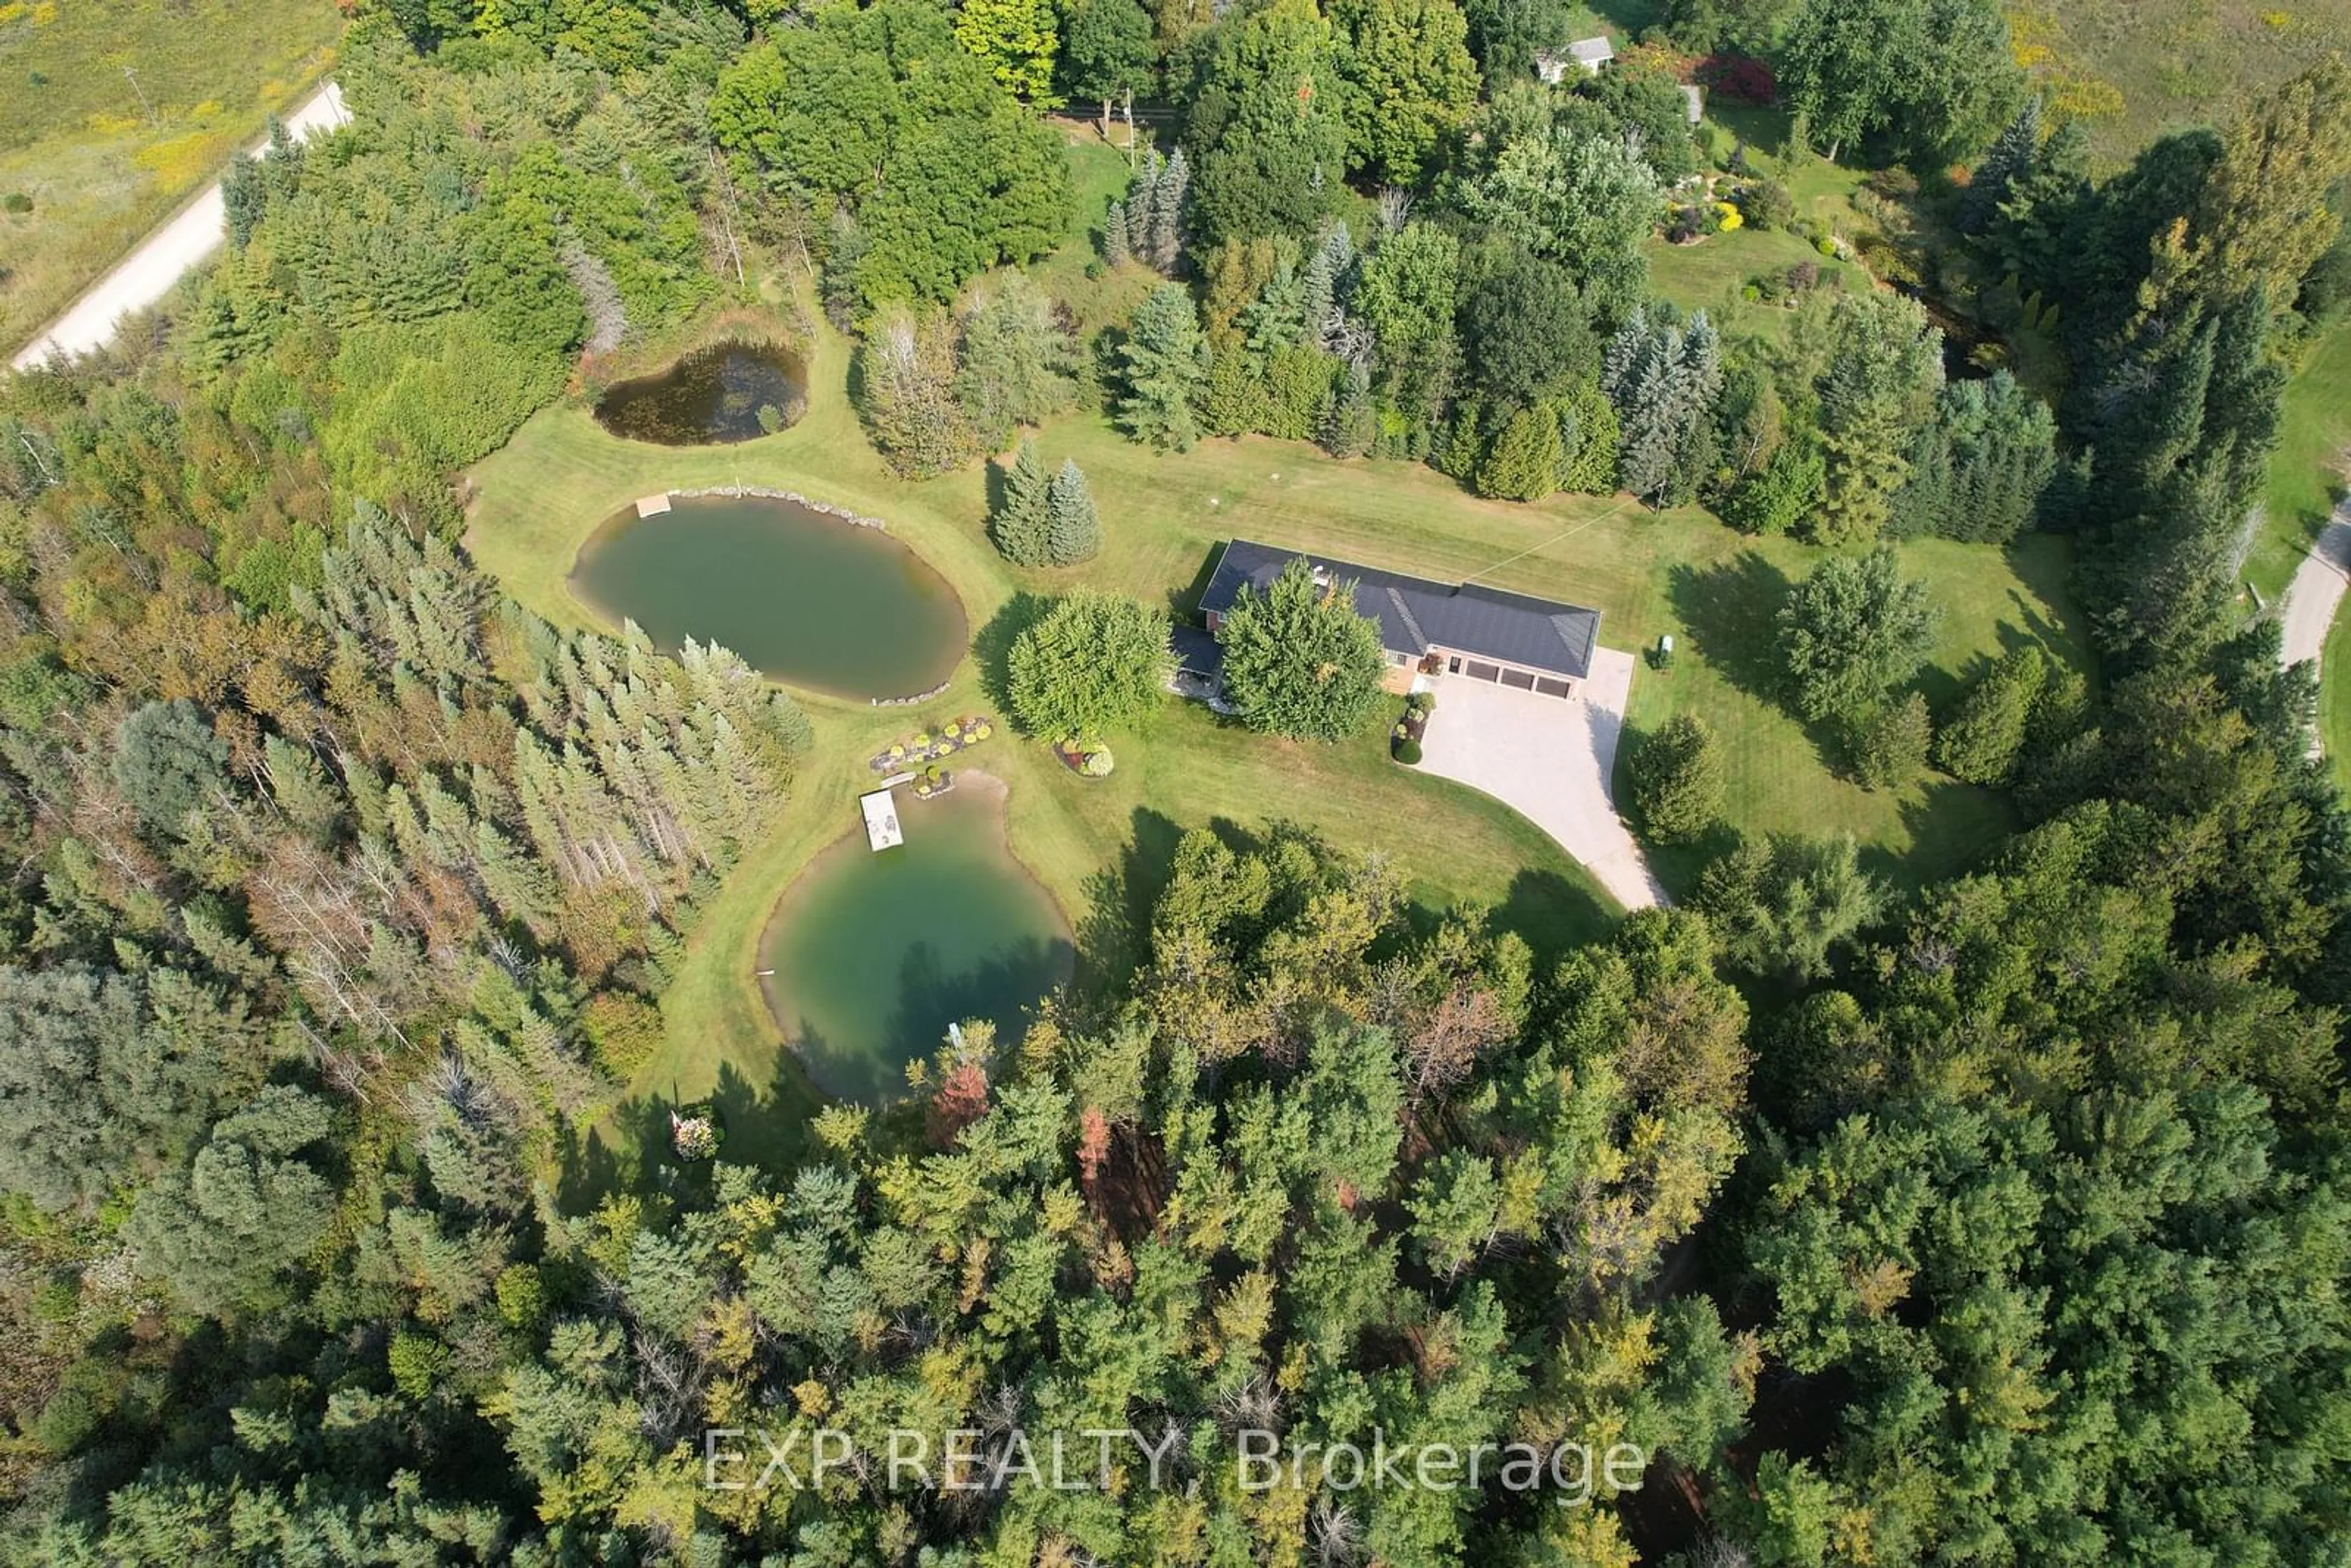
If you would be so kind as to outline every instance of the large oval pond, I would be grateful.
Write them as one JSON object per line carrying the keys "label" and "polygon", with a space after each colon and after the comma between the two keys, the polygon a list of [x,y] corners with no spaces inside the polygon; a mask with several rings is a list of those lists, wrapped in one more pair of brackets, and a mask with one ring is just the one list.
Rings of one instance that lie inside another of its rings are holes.
{"label": "large oval pond", "polygon": [[980,1018],[995,1021],[1000,1043],[1017,1041],[1025,1012],[1071,976],[1075,952],[1056,904],[1012,857],[1004,839],[1002,785],[966,770],[955,792],[926,803],[898,793],[904,843],[878,852],[869,850],[862,828],[823,852],[787,891],[762,937],[760,960],[768,1005],[818,1088],[836,1097],[872,1103],[904,1092],[905,1065],[941,1048],[950,1023]]}
{"label": "large oval pond", "polygon": [[781,429],[797,421],[806,405],[805,375],[798,358],[778,345],[730,341],[711,345],[684,356],[664,372],[614,384],[597,403],[596,417],[614,435],[664,444],[695,444],[740,442]]}
{"label": "large oval pond", "polygon": [[689,639],[723,644],[778,682],[857,699],[912,695],[938,686],[962,657],[968,637],[963,609],[944,579],[888,534],[768,497],[679,497],[668,512],[640,518],[632,508],[608,521],[583,549],[569,581],[574,595],[615,622],[630,618],[665,650]]}

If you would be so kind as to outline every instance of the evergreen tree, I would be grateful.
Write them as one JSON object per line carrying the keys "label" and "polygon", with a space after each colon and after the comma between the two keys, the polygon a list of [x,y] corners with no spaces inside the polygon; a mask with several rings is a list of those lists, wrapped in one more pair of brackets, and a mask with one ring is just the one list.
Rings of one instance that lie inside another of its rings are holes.
{"label": "evergreen tree", "polygon": [[2016,768],[2037,706],[2050,679],[2049,661],[2037,646],[2027,645],[2004,655],[1968,689],[1949,718],[1936,734],[1935,760],[1945,772],[1970,783],[1993,786],[2007,782]]}
{"label": "evergreen tree", "polygon": [[1102,531],[1096,507],[1084,476],[1073,459],[1066,459],[1050,484],[1047,499],[1047,550],[1051,565],[1073,566],[1094,558],[1102,544]]}
{"label": "evergreen tree", "polygon": [[1696,714],[1686,712],[1677,714],[1652,736],[1645,737],[1634,753],[1629,769],[1635,820],[1646,838],[1659,843],[1686,843],[1704,836],[1719,820],[1724,793],[1724,765],[1712,728]]}
{"label": "evergreen tree", "polygon": [[1107,211],[1104,228],[1103,253],[1105,261],[1114,267],[1131,258],[1134,253],[1129,229],[1128,207],[1123,198],[1113,198]]}
{"label": "evergreen tree", "polygon": [[1578,382],[1553,402],[1564,454],[1558,476],[1558,488],[1580,494],[1608,496],[1619,488],[1622,424],[1614,408],[1593,378]]}
{"label": "evergreen tree", "polygon": [[1721,503],[1719,515],[1731,526],[1750,534],[1774,535],[1785,533],[1803,523],[1818,501],[1824,476],[1824,465],[1814,443],[1808,438],[1785,441],[1761,469],[1738,485]]}
{"label": "evergreen tree", "polygon": [[1010,706],[1024,731],[1050,739],[1098,740],[1108,731],[1141,724],[1163,699],[1173,671],[1167,615],[1163,612],[1117,597],[1085,591],[1063,600],[1016,640],[1008,663]]}
{"label": "evergreen tree", "polygon": [[1015,271],[977,293],[964,317],[956,385],[958,401],[983,448],[999,450],[1016,426],[1039,424],[1074,403],[1077,390],[1075,345],[1057,317],[1054,304],[1027,275]]}
{"label": "evergreen tree", "polygon": [[2003,370],[1986,380],[1949,382],[1938,395],[1934,418],[1920,433],[1904,486],[1890,503],[1893,525],[1903,533],[1934,533],[1959,539],[2005,543],[2033,520],[2042,494],[2056,473],[2055,421],[2048,409]]}
{"label": "evergreen tree", "polygon": [[991,536],[1001,554],[1017,564],[1038,567],[1050,562],[1049,501],[1050,480],[1034,441],[1023,440],[1017,449],[1012,463],[1003,471],[1000,503],[991,521]]}
{"label": "evergreen tree", "polygon": [[1190,165],[1180,145],[1171,153],[1160,170],[1150,204],[1150,226],[1145,247],[1150,262],[1161,272],[1173,275],[1182,258],[1183,222],[1190,183]]}
{"label": "evergreen tree", "polygon": [[1645,308],[1637,308],[1612,341],[1604,361],[1602,382],[1621,421],[1620,475],[1624,487],[1657,507],[1686,504],[1712,468],[1716,437],[1715,407],[1723,384],[1719,341],[1705,311],[1695,313],[1686,328],[1663,320],[1652,321]]}
{"label": "evergreen tree", "polygon": [[1963,193],[1959,208],[1959,225],[1964,233],[1980,234],[1986,229],[2017,182],[2036,165],[2043,138],[2043,116],[2042,97],[2036,92],[2026,97],[2021,108],[1977,165]]}
{"label": "evergreen tree", "polygon": [[1932,740],[1931,723],[1924,695],[1913,690],[1900,696],[1887,698],[1845,721],[1844,743],[1855,777],[1866,787],[1878,789],[1900,787],[1914,779],[1926,765]]}
{"label": "evergreen tree", "polygon": [[1187,450],[1199,434],[1196,405],[1207,380],[1209,355],[1192,299],[1186,290],[1173,283],[1162,285],[1146,299],[1134,319],[1121,353],[1124,365],[1124,390],[1117,403],[1120,421],[1135,438],[1163,449]]}
{"label": "evergreen tree", "polygon": [[1309,261],[1302,280],[1301,315],[1308,340],[1328,351],[1345,305],[1355,269],[1356,251],[1351,232],[1343,223],[1336,223],[1326,229]]}
{"label": "evergreen tree", "polygon": [[1816,383],[1823,475],[1821,500],[1809,530],[1817,542],[1842,545],[1864,544],[1876,538],[1889,516],[1893,497],[1907,477],[1916,432],[1931,415],[1937,392],[1942,384],[1941,337],[1916,302],[1888,292],[1840,296],[1830,317],[1833,348]]}
{"label": "evergreen tree", "polygon": [[1558,418],[1548,409],[1537,407],[1516,410],[1505,422],[1472,476],[1473,488],[1481,496],[1531,501],[1548,497],[1557,488],[1564,455]]}

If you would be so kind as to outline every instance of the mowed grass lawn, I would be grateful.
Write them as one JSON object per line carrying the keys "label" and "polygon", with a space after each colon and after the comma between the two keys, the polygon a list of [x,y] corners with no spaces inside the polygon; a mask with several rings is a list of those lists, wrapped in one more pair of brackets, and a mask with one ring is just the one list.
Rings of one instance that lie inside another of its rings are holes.
{"label": "mowed grass lawn", "polygon": [[2351,319],[2345,319],[2318,338],[2288,385],[2282,408],[2279,441],[2272,458],[2263,499],[2263,521],[2245,567],[2245,577],[2268,602],[2274,604],[2343,496],[2351,472]]}
{"label": "mowed grass lawn", "polygon": [[344,20],[332,0],[0,0],[0,194],[29,197],[30,213],[0,213],[0,347],[13,349],[27,339],[181,203],[214,178],[234,152],[261,136],[269,115],[292,107],[330,68]]}
{"label": "mowed grass lawn", "polygon": [[[1883,869],[1908,883],[1961,867],[2011,824],[2000,798],[1940,779],[1873,794],[1834,776],[1818,737],[1786,713],[1774,693],[1771,620],[1782,594],[1819,553],[1789,542],[1744,539],[1698,509],[1654,516],[1625,498],[1559,497],[1533,507],[1480,500],[1419,465],[1335,461],[1300,443],[1208,441],[1186,455],[1158,455],[1130,443],[1097,416],[1058,421],[1038,438],[1049,463],[1073,455],[1089,475],[1105,519],[1106,547],[1088,566],[1057,573],[1012,570],[986,539],[987,476],[978,468],[921,484],[894,478],[866,444],[846,396],[849,342],[821,327],[812,349],[810,413],[793,430],[732,447],[663,448],[612,439],[578,405],[547,409],[476,470],[470,549],[523,602],[559,622],[590,620],[564,585],[578,548],[599,523],[642,495],[727,482],[782,486],[881,517],[956,587],[975,627],[975,648],[942,697],[920,708],[875,709],[808,697],[820,744],[772,832],[748,851],[691,936],[688,959],[664,1000],[669,1045],[637,1082],[641,1111],[661,1097],[726,1092],[787,1110],[806,1099],[753,980],[762,927],[794,873],[853,823],[865,757],[893,737],[995,701],[1003,646],[1041,599],[1083,584],[1188,608],[1222,539],[1250,537],[1447,580],[1467,577],[1600,608],[1605,643],[1636,649],[1672,632],[1680,650],[1670,669],[1636,677],[1630,723],[1636,733],[1687,707],[1706,716],[1727,743],[1730,819],[1747,831],[1854,831]],[[1379,727],[1335,747],[1252,736],[1196,706],[1171,701],[1144,737],[1112,737],[1120,766],[1108,781],[1076,779],[1043,747],[1005,735],[971,759],[1008,781],[1011,845],[1059,900],[1097,968],[1123,962],[1119,926],[1144,907],[1176,833],[1212,823],[1253,832],[1287,819],[1353,852],[1389,856],[1424,918],[1460,900],[1491,904],[1549,955],[1604,930],[1614,906],[1556,845],[1497,801],[1388,763]],[[1921,541],[1903,550],[1946,611],[1929,690],[1938,704],[1984,658],[2025,637],[2077,658],[2063,591],[2064,555],[2057,541],[2033,538],[2012,551]],[[1693,862],[1663,868],[1684,887]]]}

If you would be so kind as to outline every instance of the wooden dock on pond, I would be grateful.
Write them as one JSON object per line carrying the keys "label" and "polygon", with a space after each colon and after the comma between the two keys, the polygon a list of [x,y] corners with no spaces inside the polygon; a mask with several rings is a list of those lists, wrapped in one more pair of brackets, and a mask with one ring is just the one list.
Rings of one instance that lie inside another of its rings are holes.
{"label": "wooden dock on pond", "polygon": [[904,839],[892,789],[885,788],[861,795],[860,801],[870,849],[875,852],[903,844]]}

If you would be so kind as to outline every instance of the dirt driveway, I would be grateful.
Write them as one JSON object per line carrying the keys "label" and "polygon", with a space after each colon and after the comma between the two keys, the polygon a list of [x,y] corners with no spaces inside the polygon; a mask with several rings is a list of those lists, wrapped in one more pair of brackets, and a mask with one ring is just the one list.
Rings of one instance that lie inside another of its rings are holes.
{"label": "dirt driveway", "polygon": [[[12,367],[22,371],[57,355],[68,360],[93,351],[111,340],[120,318],[152,307],[169,292],[185,273],[220,246],[226,238],[225,206],[220,185],[215,183],[150,235],[12,359]],[[287,131],[298,141],[349,122],[339,86],[329,81],[283,120]],[[257,156],[268,146],[266,140],[250,150]]]}
{"label": "dirt driveway", "polygon": [[1594,650],[1592,672],[1579,698],[1562,700],[1460,676],[1440,677],[1435,685],[1436,709],[1424,738],[1423,770],[1470,786],[1506,802],[1552,838],[1629,911],[1667,902],[1629,831],[1614,810],[1609,784],[1634,669],[1633,654],[1603,648]]}

